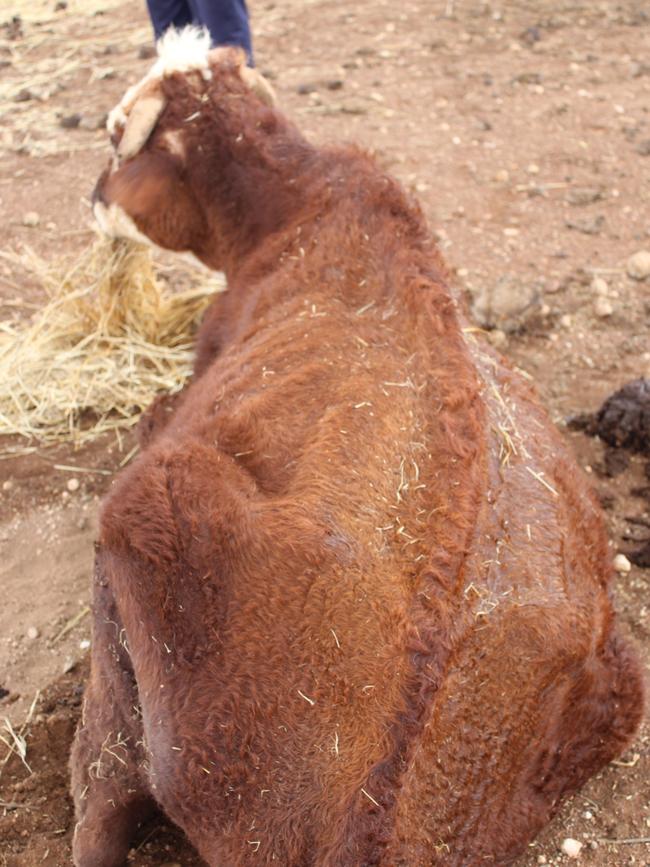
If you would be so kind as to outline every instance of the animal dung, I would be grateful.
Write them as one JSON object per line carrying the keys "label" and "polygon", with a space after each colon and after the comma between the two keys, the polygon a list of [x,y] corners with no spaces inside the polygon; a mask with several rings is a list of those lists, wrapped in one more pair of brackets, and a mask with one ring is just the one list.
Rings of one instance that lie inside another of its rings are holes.
{"label": "animal dung", "polygon": [[620,447],[643,454],[650,454],[650,379],[640,378],[628,383],[605,400],[595,417],[595,431],[599,437],[611,446]]}

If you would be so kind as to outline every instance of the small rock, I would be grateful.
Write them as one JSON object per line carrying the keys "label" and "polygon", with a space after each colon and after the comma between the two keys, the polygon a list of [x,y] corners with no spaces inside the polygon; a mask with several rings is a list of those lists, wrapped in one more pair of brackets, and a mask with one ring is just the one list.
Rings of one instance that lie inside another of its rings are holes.
{"label": "small rock", "polygon": [[6,689],[4,687],[0,686],[0,700],[4,699],[5,697],[9,696],[10,692]]}
{"label": "small rock", "polygon": [[22,27],[22,20],[20,15],[14,15],[10,20],[2,24],[1,27],[5,32],[6,38],[12,41],[23,38],[24,34]]}
{"label": "small rock", "polygon": [[538,312],[541,305],[540,294],[537,285],[523,282],[514,275],[505,275],[494,284],[475,290],[472,308],[473,316],[481,327],[492,329],[497,328],[509,334],[522,328]]}
{"label": "small rock", "polygon": [[58,0],[54,7],[54,12],[62,11],[66,10],[68,6],[67,0]]}
{"label": "small rock", "polygon": [[542,854],[540,854],[537,859],[537,863],[543,865],[548,863],[547,860],[546,856]]}
{"label": "small rock", "polygon": [[525,43],[532,46],[536,43],[541,40],[541,33],[539,28],[534,26],[528,28],[523,31],[519,38]]}
{"label": "small rock", "polygon": [[26,634],[28,639],[33,640],[37,639],[39,636],[39,631],[36,627],[32,626],[27,629]]}
{"label": "small rock", "polygon": [[67,674],[75,668],[77,663],[76,660],[71,657],[66,657],[66,658],[62,667],[62,673]]}
{"label": "small rock", "polygon": [[591,288],[594,295],[604,297],[608,295],[608,286],[605,280],[599,277],[593,279],[591,284]]}
{"label": "small rock", "polygon": [[72,478],[67,481],[66,487],[68,491],[73,492],[77,491],[80,486],[80,481],[76,478]]}
{"label": "small rock", "polygon": [[641,63],[637,62],[630,63],[630,71],[631,77],[636,78],[641,77],[645,75],[650,75],[650,64]]}
{"label": "small rock", "polygon": [[497,349],[501,350],[507,345],[508,341],[506,333],[500,329],[495,329],[488,332],[487,337],[490,344]]}
{"label": "small rock", "polygon": [[575,206],[582,206],[601,200],[603,197],[603,191],[599,188],[583,187],[570,189],[566,197],[568,203]]}
{"label": "small rock", "polygon": [[105,128],[107,119],[107,113],[98,113],[96,114],[83,114],[80,119],[79,128],[90,131],[96,131]]}
{"label": "small rock", "polygon": [[494,176],[494,180],[501,183],[506,183],[509,179],[510,176],[508,171],[504,169],[500,169],[502,170],[497,171]]}
{"label": "small rock", "polygon": [[90,646],[91,642],[87,639],[82,639],[79,643],[79,648],[82,650],[86,650],[91,647]]}
{"label": "small rock", "polygon": [[137,58],[143,60],[148,59],[152,59],[157,56],[157,52],[155,46],[149,44],[143,45],[138,49]]}
{"label": "small rock", "polygon": [[319,89],[315,83],[300,83],[296,88],[296,92],[300,95],[308,95],[317,91]]}
{"label": "small rock", "polygon": [[67,129],[74,129],[79,127],[82,117],[82,115],[78,113],[72,113],[74,114],[66,115],[62,116],[59,120],[59,124],[62,128]]}
{"label": "small rock", "polygon": [[626,269],[628,276],[636,280],[644,280],[650,277],[650,251],[643,250],[636,253],[629,258],[627,262]]}
{"label": "small rock", "polygon": [[572,838],[565,838],[561,845],[561,849],[569,858],[578,858],[583,845],[580,841]]}
{"label": "small rock", "polygon": [[650,139],[643,140],[645,141],[640,142],[636,149],[637,153],[643,156],[650,156]]}
{"label": "small rock", "polygon": [[572,318],[570,314],[564,314],[559,318],[559,323],[563,328],[567,329],[571,329],[573,322]]}
{"label": "small rock", "polygon": [[38,226],[40,222],[40,218],[37,212],[31,211],[26,213],[23,217],[22,222],[24,226],[28,227],[33,228]]}
{"label": "small rock", "polygon": [[600,318],[606,318],[612,315],[614,308],[607,298],[601,297],[596,297],[594,304],[594,314]]}
{"label": "small rock", "polygon": [[513,83],[530,84],[540,84],[542,80],[542,75],[537,72],[524,72],[517,75],[512,79]]}
{"label": "small rock", "polygon": [[346,103],[345,103],[340,106],[340,112],[345,114],[358,115],[363,115],[368,113],[368,109],[367,106],[357,101],[351,101]]}
{"label": "small rock", "polygon": [[2,490],[6,492],[11,490],[13,488],[14,484],[13,480],[5,480],[2,485]]}
{"label": "small rock", "polygon": [[613,563],[614,569],[621,574],[628,574],[631,570],[631,564],[628,558],[623,554],[618,553],[614,558]]}
{"label": "small rock", "polygon": [[583,219],[573,220],[567,220],[566,223],[567,228],[575,230],[588,235],[596,235],[600,233],[605,223],[605,218],[601,214],[593,217],[588,217]]}
{"label": "small rock", "polygon": [[14,102],[24,102],[32,100],[34,97],[34,93],[28,88],[23,88],[18,91],[14,97]]}

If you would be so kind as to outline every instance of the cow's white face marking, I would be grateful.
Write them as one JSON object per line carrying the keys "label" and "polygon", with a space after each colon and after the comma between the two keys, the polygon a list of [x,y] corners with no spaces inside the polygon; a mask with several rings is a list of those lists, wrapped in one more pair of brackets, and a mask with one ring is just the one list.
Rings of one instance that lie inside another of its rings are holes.
{"label": "cow's white face marking", "polygon": [[93,211],[94,216],[102,232],[112,238],[126,238],[159,249],[158,245],[154,244],[146,235],[139,230],[130,216],[118,204],[114,203],[107,205],[99,201],[94,204]]}
{"label": "cow's white face marking", "polygon": [[[134,222],[120,206],[114,203],[107,206],[101,202],[96,202],[93,208],[93,213],[97,223],[102,232],[112,238],[125,238],[146,245],[154,250],[171,253],[155,243],[139,230]],[[216,271],[205,264],[191,251],[176,251],[172,254],[178,259],[184,261],[193,268],[215,280],[214,291],[223,291],[225,287],[225,279],[221,271]]]}

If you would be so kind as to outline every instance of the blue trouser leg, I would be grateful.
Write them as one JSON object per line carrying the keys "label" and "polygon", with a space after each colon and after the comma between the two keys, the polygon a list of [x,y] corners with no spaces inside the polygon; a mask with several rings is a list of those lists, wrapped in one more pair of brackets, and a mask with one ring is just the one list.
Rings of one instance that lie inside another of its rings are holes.
{"label": "blue trouser leg", "polygon": [[172,26],[179,29],[191,23],[195,23],[195,19],[187,0],[147,0],[147,4],[149,13],[153,27],[156,40],[160,38],[167,29]]}
{"label": "blue trouser leg", "polygon": [[213,45],[234,45],[242,47],[246,52],[249,64],[253,65],[252,47],[248,13],[245,0],[146,0],[156,39],[160,38],[169,27],[181,28],[189,24],[203,25],[208,29]]}
{"label": "blue trouser leg", "polygon": [[193,13],[194,22],[207,26],[214,45],[236,45],[245,49],[249,64],[253,65],[252,47],[248,13],[245,0],[188,0]]}

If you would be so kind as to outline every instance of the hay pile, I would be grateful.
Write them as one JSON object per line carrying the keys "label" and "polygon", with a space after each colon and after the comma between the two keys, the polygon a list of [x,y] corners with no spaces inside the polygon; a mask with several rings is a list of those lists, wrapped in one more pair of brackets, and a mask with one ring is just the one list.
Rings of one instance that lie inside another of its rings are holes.
{"label": "hay pile", "polygon": [[0,443],[0,455],[36,450],[35,445],[67,441],[78,445],[103,433],[133,425],[158,391],[178,391],[192,370],[192,333],[215,288],[213,282],[179,294],[166,293],[157,279],[148,247],[121,240],[98,239],[66,273],[31,256],[31,269],[36,272],[50,299],[34,316],[30,323],[0,323],[0,435],[19,435],[30,444]]}

